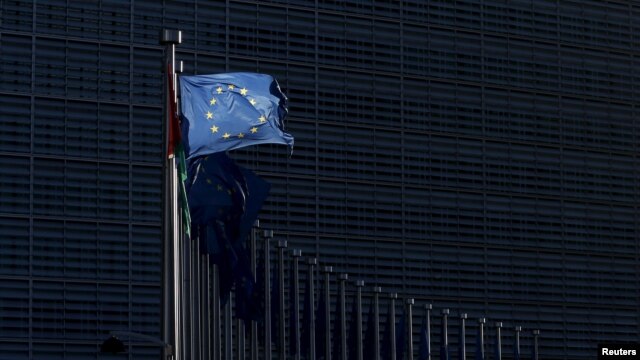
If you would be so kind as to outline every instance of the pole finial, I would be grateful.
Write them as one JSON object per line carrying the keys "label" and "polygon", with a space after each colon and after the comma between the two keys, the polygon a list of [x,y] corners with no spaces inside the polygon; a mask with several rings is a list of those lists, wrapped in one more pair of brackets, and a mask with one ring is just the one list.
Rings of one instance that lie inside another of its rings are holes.
{"label": "pole finial", "polygon": [[182,33],[180,30],[166,29],[162,29],[160,35],[160,44],[162,45],[179,44],[183,41],[181,37]]}
{"label": "pole finial", "polygon": [[274,233],[273,230],[264,230],[263,235],[263,237],[267,238],[270,239],[268,238],[272,238],[274,237]]}

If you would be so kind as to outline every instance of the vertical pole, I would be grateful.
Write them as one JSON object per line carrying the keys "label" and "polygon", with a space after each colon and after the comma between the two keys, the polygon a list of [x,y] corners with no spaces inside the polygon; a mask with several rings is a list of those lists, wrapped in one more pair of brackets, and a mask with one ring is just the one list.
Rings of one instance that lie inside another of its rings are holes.
{"label": "vertical pole", "polygon": [[287,246],[287,241],[281,240],[278,243],[278,261],[279,281],[278,288],[280,301],[279,308],[279,331],[280,339],[279,349],[280,359],[286,359],[285,316],[285,308],[284,285],[284,251]]}
{"label": "vertical pole", "polygon": [[[257,234],[259,230],[259,220],[256,220],[253,228],[251,232],[250,242],[251,252],[251,264],[252,272],[254,279],[257,279],[258,274],[257,263]],[[258,330],[256,321],[252,320],[251,322],[250,339],[250,352],[251,360],[258,360]]]}
{"label": "vertical pole", "polygon": [[465,325],[467,317],[467,313],[462,313],[460,316],[460,335],[459,344],[460,354],[459,359],[462,360],[466,360],[466,330]]}
{"label": "vertical pole", "polygon": [[[322,268],[324,273],[325,301],[325,322],[326,326],[324,332],[325,330],[325,344],[318,344],[318,346],[325,346],[325,360],[331,360],[331,322],[330,281],[330,276],[334,269],[330,266],[326,266]],[[334,341],[338,341],[335,338]]]}
{"label": "vertical pole", "polygon": [[[201,295],[202,333],[203,345],[202,360],[211,360],[211,343],[210,341],[211,337],[210,333],[211,323],[210,311],[211,305],[210,299],[209,276],[209,262],[208,264],[209,255],[205,254],[201,254],[201,287],[200,291]],[[200,239],[200,241],[205,241],[205,239]]]}
{"label": "vertical pole", "polygon": [[502,322],[497,322],[495,323],[496,331],[496,360],[500,360],[502,359],[501,336],[501,329],[503,325]]}
{"label": "vertical pole", "polygon": [[348,279],[348,274],[344,273],[339,275],[340,286],[339,291],[340,289],[339,299],[341,306],[341,314],[340,321],[341,319],[340,330],[341,352],[341,360],[347,360],[347,353],[346,314],[345,308],[346,306],[346,288],[345,283]]}
{"label": "vertical pole", "polygon": [[315,347],[316,349],[315,336],[315,296],[315,283],[314,279],[315,267],[317,264],[317,258],[309,258],[307,262],[309,266],[308,271],[309,269],[309,282],[311,286],[309,290],[308,288],[310,300],[310,319],[309,317],[310,325],[309,323],[310,328],[309,337],[310,335],[309,344],[309,353],[308,360],[316,360],[316,354]]}
{"label": "vertical pole", "polygon": [[225,359],[232,359],[232,336],[232,308],[231,306],[233,293],[231,292],[225,305],[224,312],[224,326],[225,348]]}
{"label": "vertical pole", "polygon": [[480,343],[480,350],[479,350],[482,359],[485,359],[485,355],[484,330],[484,324],[486,323],[486,319],[484,318],[480,318],[479,320],[478,318],[479,328],[479,332],[480,340],[479,345]]}
{"label": "vertical pole", "polygon": [[374,299],[374,341],[375,345],[374,354],[374,360],[380,360],[380,339],[379,335],[380,331],[380,325],[379,320],[380,322],[379,301],[379,296],[381,292],[381,287],[373,287]]}
{"label": "vertical pole", "polygon": [[[162,307],[163,311],[162,322],[162,337],[164,342],[170,345],[167,349],[171,349],[174,351],[164,350],[163,358],[170,359],[175,355],[176,359],[180,359],[180,353],[179,328],[180,324],[178,320],[180,303],[178,289],[178,284],[180,273],[178,266],[179,245],[177,215],[178,211],[177,194],[177,173],[175,157],[171,155],[163,164],[163,252],[163,268],[162,272],[163,288]],[[164,154],[168,154],[170,137],[169,136],[170,122],[173,117],[171,113],[172,105],[175,100],[171,95],[171,89],[169,89],[169,78],[175,79],[175,45],[181,43],[181,31],[162,29],[160,36],[160,44],[165,46],[165,54],[164,71],[169,70],[173,73],[165,75],[164,90],[165,96],[163,128],[164,132]]]}
{"label": "vertical pole", "polygon": [[240,319],[237,319],[236,324],[236,355],[238,360],[245,360],[245,337],[244,320]]}
{"label": "vertical pole", "polygon": [[522,328],[521,326],[516,326],[514,329],[515,333],[514,348],[513,353],[514,351],[514,360],[520,360],[520,335]]}
{"label": "vertical pole", "polygon": [[299,315],[300,311],[299,306],[299,294],[300,290],[299,281],[299,262],[301,255],[301,250],[294,249],[291,252],[293,264],[293,292],[294,290],[293,299],[293,304],[289,304],[290,307],[292,307],[292,311],[294,315],[294,319],[290,324],[295,327],[289,331],[294,337],[293,341],[294,343],[295,349],[293,354],[291,354],[295,360],[300,360],[301,356],[300,352],[301,348],[301,343],[299,325]]}
{"label": "vertical pole", "polygon": [[201,339],[200,326],[201,317],[200,310],[200,298],[199,294],[200,288],[199,284],[200,282],[199,246],[197,241],[192,241],[189,239],[185,239],[186,242],[191,242],[191,272],[192,276],[190,282],[191,286],[192,308],[192,319],[191,319],[194,343],[193,352],[193,360],[201,360],[201,349],[202,343]]}
{"label": "vertical pole", "polygon": [[193,299],[191,295],[191,258],[191,241],[184,241],[181,246],[182,276],[181,286],[182,312],[183,316],[182,320],[183,324],[183,329],[182,336],[184,344],[183,349],[184,359],[192,359],[193,355],[194,341],[192,325],[192,321]]}
{"label": "vertical pole", "polygon": [[431,318],[432,304],[427,304],[426,306],[425,304],[426,324],[426,340],[428,345],[428,349],[427,360],[431,360]]}
{"label": "vertical pole", "polygon": [[395,300],[398,298],[397,293],[389,293],[390,303],[390,314],[387,315],[391,317],[391,328],[390,335],[391,347],[390,345],[391,351],[391,360],[396,360],[396,350],[397,352],[396,344],[396,340],[395,321],[396,317],[395,310]]}
{"label": "vertical pole", "polygon": [[270,268],[270,242],[273,237],[273,230],[266,230],[263,232],[264,244],[264,261],[265,265],[264,269],[265,283],[265,310],[264,327],[265,339],[264,343],[265,359],[271,360],[272,356],[271,331],[271,296],[270,291],[271,287]]}
{"label": "vertical pole", "polygon": [[412,306],[414,303],[414,299],[410,298],[406,300],[407,312],[407,330],[406,328],[407,334],[407,360],[413,360],[413,335],[412,312]]}
{"label": "vertical pole", "polygon": [[356,329],[357,327],[357,332],[356,336],[357,340],[357,347],[356,345],[357,353],[357,360],[363,360],[363,354],[362,321],[362,289],[364,286],[364,281],[358,279],[355,283],[357,289],[356,300],[357,312],[356,316],[357,324]]}
{"label": "vertical pole", "polygon": [[221,342],[220,319],[221,315],[220,310],[219,281],[218,266],[217,264],[213,264],[212,269],[212,308],[213,306],[212,315],[212,325],[211,338],[210,338],[213,343],[213,360],[221,360],[221,350],[222,346]]}
{"label": "vertical pole", "polygon": [[441,351],[444,353],[441,355],[441,359],[448,360],[449,360],[449,353],[448,330],[448,316],[450,312],[449,309],[443,309],[442,312],[442,347]]}
{"label": "vertical pole", "polygon": [[531,360],[538,360],[538,344],[539,346],[538,339],[540,334],[540,330],[536,330],[538,329],[532,331],[534,337],[533,350],[533,359]]}

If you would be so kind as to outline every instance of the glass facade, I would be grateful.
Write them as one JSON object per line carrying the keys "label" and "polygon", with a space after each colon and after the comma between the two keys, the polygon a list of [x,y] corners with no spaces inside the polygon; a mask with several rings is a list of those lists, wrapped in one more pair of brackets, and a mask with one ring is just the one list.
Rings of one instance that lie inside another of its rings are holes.
{"label": "glass facade", "polygon": [[[284,147],[266,146],[236,152],[236,157],[274,184],[261,219],[262,227],[274,229],[277,237],[351,276],[416,299],[417,305],[428,303],[505,323],[503,354],[510,356],[513,325],[541,329],[541,358],[592,359],[599,341],[639,342],[640,330],[640,121],[640,1],[299,0],[230,0],[208,1],[106,0],[85,2],[66,0],[1,1],[0,9],[0,359],[97,359],[96,351],[109,330],[125,330],[160,336],[162,52],[157,35],[162,27],[182,29],[184,41],[177,54],[189,75],[243,70],[273,74],[291,99],[287,129],[297,138],[291,159]],[[128,359],[158,359],[158,349],[133,342]],[[523,353],[530,352],[531,336],[526,330],[522,335]],[[475,334],[476,321],[469,321],[467,332]],[[440,329],[434,329],[433,340],[439,341]]]}

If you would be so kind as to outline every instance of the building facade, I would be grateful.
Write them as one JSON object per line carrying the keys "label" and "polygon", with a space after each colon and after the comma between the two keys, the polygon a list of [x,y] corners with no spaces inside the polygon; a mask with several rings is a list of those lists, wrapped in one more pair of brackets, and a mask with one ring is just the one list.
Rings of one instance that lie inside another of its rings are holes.
{"label": "building facade", "polygon": [[[188,75],[251,70],[275,75],[291,102],[287,128],[297,139],[292,158],[283,147],[265,146],[236,152],[235,157],[273,183],[261,220],[262,227],[274,229],[277,237],[350,275],[425,304],[505,323],[503,352],[509,358],[514,325],[539,329],[542,359],[593,359],[599,341],[640,342],[639,254],[640,224],[640,37],[640,1],[267,0],[172,1],[136,0],[67,1],[63,0],[0,1],[0,338],[0,359],[98,359],[96,351],[109,330],[128,330],[160,337],[161,261],[162,51],[157,41],[162,27],[184,31],[177,55]],[[158,359],[158,349],[133,342],[125,359]],[[531,332],[523,331],[523,352],[530,352]],[[475,321],[468,321],[467,333],[475,333]],[[434,329],[433,340],[439,341],[439,329]]]}

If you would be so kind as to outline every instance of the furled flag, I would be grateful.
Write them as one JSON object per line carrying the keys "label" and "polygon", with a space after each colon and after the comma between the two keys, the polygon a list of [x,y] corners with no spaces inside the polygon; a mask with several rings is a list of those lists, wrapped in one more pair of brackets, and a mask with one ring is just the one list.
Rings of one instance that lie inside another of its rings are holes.
{"label": "furled flag", "polygon": [[375,344],[375,319],[374,306],[375,306],[373,298],[370,303],[367,322],[367,326],[364,337],[363,354],[363,359],[375,359],[375,352],[379,350],[379,344]]}
{"label": "furled flag", "polygon": [[287,99],[274,78],[268,75],[252,73],[228,73],[210,75],[180,76],[182,112],[182,133],[185,140],[184,144],[188,159],[200,156],[259,144],[270,143],[287,145],[291,152],[294,142],[293,137],[284,130],[284,119],[287,114]]}
{"label": "furled flag", "polygon": [[289,283],[289,339],[289,353],[293,356],[298,355],[300,350],[299,347],[300,331],[299,322],[299,315],[296,302],[296,290],[294,280],[295,279],[294,272],[294,262],[293,258],[290,262]]}
{"label": "furled flag", "polygon": [[327,357],[326,350],[326,331],[328,327],[326,316],[326,303],[325,298],[327,289],[323,286],[322,286],[315,315],[316,323],[316,330],[315,334],[316,338],[316,358],[319,360],[325,359]]}
{"label": "furled flag", "polygon": [[430,345],[429,340],[430,336],[429,335],[430,329],[428,329],[426,316],[422,321],[420,332],[420,338],[419,355],[418,360],[426,360],[430,359]]}
{"label": "furled flag", "polygon": [[[316,324],[312,324],[311,317],[312,311],[314,311],[312,303],[311,294],[311,288],[313,285],[311,281],[311,276],[307,275],[303,304],[302,327],[300,345],[301,343],[301,356],[304,358],[308,358],[310,353],[310,339],[312,327]],[[324,344],[320,345],[316,343],[315,346],[315,351],[317,352],[318,347]]]}
{"label": "furled flag", "polygon": [[347,345],[348,349],[348,359],[353,360],[358,359],[357,351],[358,343],[358,314],[357,297],[354,295],[353,299],[351,311],[351,316],[348,335],[348,341]]}
{"label": "furled flag", "polygon": [[402,314],[400,321],[396,326],[396,359],[403,359],[406,350],[406,331],[407,333],[406,324],[406,312],[404,306]]}
{"label": "furled flag", "polygon": [[481,322],[478,327],[476,339],[476,341],[475,360],[485,360],[484,352],[484,348],[483,329],[483,325]]}
{"label": "furled flag", "polygon": [[279,326],[280,318],[280,306],[281,304],[279,287],[280,277],[278,268],[276,268],[272,279],[270,292],[271,304],[271,327],[272,341],[275,345],[280,343],[280,324]]}
{"label": "furled flag", "polygon": [[392,353],[391,342],[392,341],[391,336],[391,332],[392,326],[395,326],[395,319],[392,318],[391,314],[392,306],[390,302],[389,305],[386,320],[385,329],[383,334],[383,338],[381,346],[381,360],[389,360],[392,358],[391,353]]}
{"label": "furled flag", "polygon": [[342,358],[342,328],[343,314],[344,310],[343,308],[341,299],[338,297],[337,305],[336,306],[335,319],[333,327],[332,344],[332,359],[341,360],[348,360]]}
{"label": "furled flag", "polygon": [[515,334],[514,335],[514,343],[513,347],[514,355],[514,360],[521,360],[520,350],[519,341],[519,334],[517,333]]}

